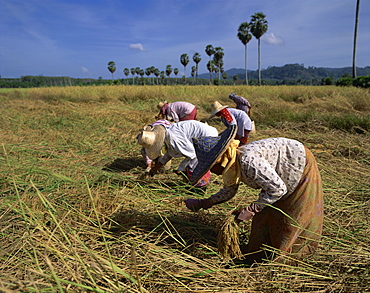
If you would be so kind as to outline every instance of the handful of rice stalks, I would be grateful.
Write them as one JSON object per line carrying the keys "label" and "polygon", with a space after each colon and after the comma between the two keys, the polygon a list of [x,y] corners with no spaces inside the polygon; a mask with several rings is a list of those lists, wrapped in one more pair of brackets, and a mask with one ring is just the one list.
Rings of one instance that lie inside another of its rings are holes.
{"label": "handful of rice stalks", "polygon": [[227,259],[232,257],[241,258],[242,254],[240,250],[239,235],[239,227],[235,220],[235,215],[229,213],[221,222],[218,228],[217,241],[218,252],[219,252],[222,258]]}

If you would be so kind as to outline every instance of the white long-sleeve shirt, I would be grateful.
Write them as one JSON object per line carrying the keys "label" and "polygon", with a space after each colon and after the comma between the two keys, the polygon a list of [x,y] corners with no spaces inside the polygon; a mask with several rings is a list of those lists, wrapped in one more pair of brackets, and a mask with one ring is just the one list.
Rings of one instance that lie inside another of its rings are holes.
{"label": "white long-sleeve shirt", "polygon": [[[306,162],[306,155],[304,147],[302,143],[295,140],[284,138],[270,138],[251,142],[239,148],[239,153],[238,157],[241,167],[241,181],[250,187],[256,189],[261,189],[257,203],[262,203],[272,204],[280,199],[293,193],[300,181]],[[224,202],[230,200],[238,191],[239,184],[235,185],[225,186],[218,192],[210,197],[213,204]],[[259,207],[264,208],[263,204]]]}
{"label": "white long-sleeve shirt", "polygon": [[178,122],[185,116],[191,113],[195,108],[196,107],[192,104],[187,102],[179,101],[177,102],[169,103],[168,107],[166,110],[166,114],[170,117],[176,122]]}
{"label": "white long-sleeve shirt", "polygon": [[231,108],[227,108],[230,114],[233,119],[230,123],[223,117],[221,117],[221,119],[225,126],[227,127],[231,125],[237,125],[238,128],[237,133],[240,137],[244,137],[244,130],[252,131],[252,122],[249,116],[244,111],[237,109]]}
{"label": "white long-sleeve shirt", "polygon": [[218,132],[216,128],[201,122],[193,120],[188,120],[186,121],[182,121],[173,124],[166,129],[165,139],[164,142],[167,148],[167,153],[158,160],[163,164],[167,164],[166,163],[173,158],[185,157],[178,168],[179,171],[184,171],[187,166],[192,170],[196,167],[197,161],[196,153],[194,148],[192,139],[193,137],[210,136],[218,136]]}

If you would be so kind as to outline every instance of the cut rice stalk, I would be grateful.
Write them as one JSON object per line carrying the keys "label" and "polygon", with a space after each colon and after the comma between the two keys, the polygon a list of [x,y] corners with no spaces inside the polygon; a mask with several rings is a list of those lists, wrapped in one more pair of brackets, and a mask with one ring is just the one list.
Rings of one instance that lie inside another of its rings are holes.
{"label": "cut rice stalk", "polygon": [[240,249],[239,234],[239,227],[235,220],[235,215],[229,213],[223,220],[220,224],[218,228],[217,242],[218,250],[222,258],[227,259],[232,257],[241,258],[242,254]]}

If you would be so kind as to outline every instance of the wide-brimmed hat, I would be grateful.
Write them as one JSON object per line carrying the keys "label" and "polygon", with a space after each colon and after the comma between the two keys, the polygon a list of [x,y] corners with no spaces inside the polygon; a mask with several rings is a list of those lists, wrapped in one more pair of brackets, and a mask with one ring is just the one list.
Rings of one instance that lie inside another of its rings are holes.
{"label": "wide-brimmed hat", "polygon": [[160,102],[159,102],[157,106],[157,107],[160,111],[162,109],[164,105],[168,104],[169,103],[165,100]]}
{"label": "wide-brimmed hat", "polygon": [[190,179],[191,184],[194,185],[199,181],[201,177],[205,175],[213,166],[220,156],[225,152],[236,135],[237,129],[237,125],[231,125],[218,136],[214,137],[210,136],[193,138],[193,143],[195,150],[198,162],[196,167]]}
{"label": "wide-brimmed hat", "polygon": [[146,125],[143,130],[137,137],[137,139],[138,143],[144,147],[149,158],[153,160],[161,156],[161,150],[164,142],[165,134],[166,131],[164,126],[160,125],[150,126],[152,125]]}
{"label": "wide-brimmed hat", "polygon": [[215,102],[211,104],[212,111],[210,117],[209,115],[209,119],[216,115],[218,112],[230,106],[223,106],[217,101],[215,101]]}

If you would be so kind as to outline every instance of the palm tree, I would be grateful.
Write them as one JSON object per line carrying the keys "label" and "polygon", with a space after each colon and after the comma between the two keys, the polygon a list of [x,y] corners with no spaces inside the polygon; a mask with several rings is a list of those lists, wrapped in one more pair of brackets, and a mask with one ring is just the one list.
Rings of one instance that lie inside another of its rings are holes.
{"label": "palm tree", "polygon": [[250,22],[251,27],[251,31],[253,35],[258,41],[258,84],[261,85],[261,81],[260,60],[260,39],[264,33],[268,30],[268,23],[266,19],[264,18],[266,17],[262,12],[258,12],[251,16],[251,24]]}
{"label": "palm tree", "polygon": [[215,70],[215,65],[214,60],[209,60],[207,64],[207,68],[210,73],[210,84],[212,84],[212,75]]}
{"label": "palm tree", "polygon": [[178,80],[177,81],[177,76],[179,72],[179,69],[178,68],[174,68],[174,70],[173,71],[176,77],[176,84]]}
{"label": "palm tree", "polygon": [[[124,68],[123,73],[124,71],[124,74],[126,77],[127,78],[130,73],[130,70],[128,68]],[[126,79],[126,84],[128,84],[128,80]]]}
{"label": "palm tree", "polygon": [[195,83],[196,70],[196,66],[192,66],[191,76],[193,77],[193,86]]}
{"label": "palm tree", "polygon": [[140,74],[140,69],[141,71],[140,67],[136,67],[135,70],[136,75],[137,75],[136,79],[138,82],[137,84],[139,85],[139,78],[138,78]]}
{"label": "palm tree", "polygon": [[152,73],[151,67],[149,67],[145,69],[145,74],[146,74],[150,84],[150,81],[151,83],[149,76],[150,78],[150,76]]}
{"label": "palm tree", "polygon": [[196,64],[195,72],[196,82],[197,84],[198,70],[198,65],[202,59],[201,58],[199,53],[194,53],[193,58],[193,60]]}
{"label": "palm tree", "polygon": [[114,79],[113,76],[113,75],[116,70],[116,65],[114,61],[110,61],[109,63],[108,61],[108,70],[111,72],[112,76],[112,80]]}
{"label": "palm tree", "polygon": [[228,74],[225,72],[222,73],[222,77],[224,80],[228,79]]}
{"label": "palm tree", "polygon": [[161,74],[158,68],[155,68],[154,71],[155,72],[153,72],[157,79],[156,78],[157,84],[158,86],[158,78],[160,75]]}
{"label": "palm tree", "polygon": [[205,51],[208,56],[209,56],[209,60],[211,60],[211,56],[215,53],[215,50],[212,45],[207,45]]}
{"label": "palm tree", "polygon": [[142,69],[140,69],[139,74],[142,78],[143,77],[145,73],[146,72]]}
{"label": "palm tree", "polygon": [[162,83],[163,84],[164,84],[165,76],[165,72],[163,71],[160,72],[160,76]]}
{"label": "palm tree", "polygon": [[134,76],[136,73],[136,69],[135,68],[131,68],[130,71],[132,75],[132,84],[134,84]]}
{"label": "palm tree", "polygon": [[185,85],[186,83],[186,66],[187,66],[189,62],[189,58],[187,54],[185,53],[186,54],[182,54],[180,58],[181,65],[182,64],[184,67]]}
{"label": "palm tree", "polygon": [[241,42],[242,42],[245,47],[245,77],[246,85],[248,85],[247,66],[247,46],[248,42],[252,39],[252,35],[250,34],[250,30],[251,28],[250,23],[244,22],[239,26],[237,36]]}
{"label": "palm tree", "polygon": [[223,63],[223,59],[224,53],[222,48],[221,47],[217,47],[215,48],[214,59],[213,57],[216,67],[217,65],[218,71],[218,78],[220,81],[221,77],[221,71]]}
{"label": "palm tree", "polygon": [[[167,65],[166,68],[165,72],[167,76],[167,78],[169,78],[172,72],[172,68],[171,65]],[[168,85],[168,80],[167,83]]]}
{"label": "palm tree", "polygon": [[[153,66],[152,66],[148,69],[150,69],[152,75],[153,74],[154,76],[154,74],[156,70],[157,69]],[[153,84],[155,84],[155,79],[153,76],[152,83]]]}
{"label": "palm tree", "polygon": [[352,77],[355,78],[357,77],[356,68],[356,52],[357,42],[358,24],[359,14],[360,4],[360,0],[357,0],[356,9],[355,27],[354,33],[354,37],[353,54],[353,60],[352,73]]}

